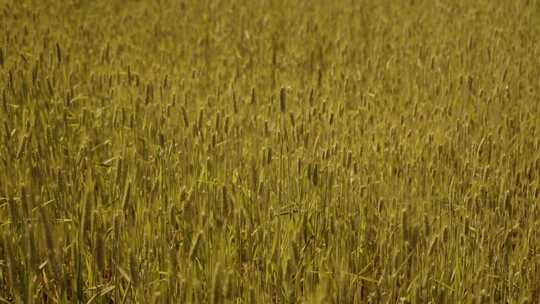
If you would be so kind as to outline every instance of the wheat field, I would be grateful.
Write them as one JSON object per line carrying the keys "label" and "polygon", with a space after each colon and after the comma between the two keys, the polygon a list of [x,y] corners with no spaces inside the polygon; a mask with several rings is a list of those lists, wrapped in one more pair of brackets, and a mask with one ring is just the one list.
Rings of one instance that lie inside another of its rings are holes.
{"label": "wheat field", "polygon": [[0,0],[0,303],[540,303],[540,1],[531,0],[332,0],[208,0],[104,1]]}

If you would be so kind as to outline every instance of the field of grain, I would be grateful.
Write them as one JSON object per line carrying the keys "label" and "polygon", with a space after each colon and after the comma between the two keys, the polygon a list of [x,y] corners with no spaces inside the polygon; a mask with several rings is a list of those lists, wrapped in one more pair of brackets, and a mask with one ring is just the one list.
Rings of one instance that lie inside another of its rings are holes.
{"label": "field of grain", "polygon": [[533,0],[405,0],[297,0],[220,0],[94,1],[0,0],[0,303],[540,303],[540,2]]}

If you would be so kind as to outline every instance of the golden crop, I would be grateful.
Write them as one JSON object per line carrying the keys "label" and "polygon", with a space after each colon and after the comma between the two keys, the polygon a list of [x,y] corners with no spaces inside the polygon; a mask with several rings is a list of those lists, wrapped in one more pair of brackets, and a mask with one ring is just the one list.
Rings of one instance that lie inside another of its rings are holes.
{"label": "golden crop", "polygon": [[297,0],[216,0],[98,1],[0,0],[0,303],[278,303],[538,303],[540,299],[540,2],[533,0],[407,0]]}

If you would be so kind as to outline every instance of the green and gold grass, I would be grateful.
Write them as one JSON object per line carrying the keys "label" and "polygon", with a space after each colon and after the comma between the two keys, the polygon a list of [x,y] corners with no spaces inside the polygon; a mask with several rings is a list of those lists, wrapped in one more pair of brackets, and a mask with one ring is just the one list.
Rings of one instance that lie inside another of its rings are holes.
{"label": "green and gold grass", "polygon": [[540,4],[536,1],[427,1],[321,1],[171,1],[20,1],[0,1],[0,302],[49,303],[533,303],[540,301],[540,94]]}

